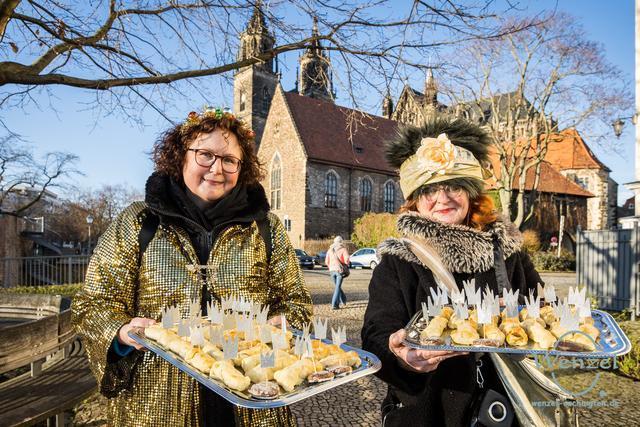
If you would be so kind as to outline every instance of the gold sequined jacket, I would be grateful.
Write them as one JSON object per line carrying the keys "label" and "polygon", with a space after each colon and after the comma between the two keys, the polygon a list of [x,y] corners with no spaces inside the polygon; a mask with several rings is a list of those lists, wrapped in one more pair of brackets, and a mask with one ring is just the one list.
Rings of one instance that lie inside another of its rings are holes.
{"label": "gold sequined jacket", "polygon": [[[120,327],[135,317],[159,319],[162,307],[177,304],[184,317],[188,313],[190,300],[201,298],[203,279],[191,265],[199,264],[194,248],[185,230],[179,226],[161,223],[139,262],[138,237],[143,219],[148,212],[144,202],[134,202],[115,220],[101,238],[90,262],[84,288],[73,300],[73,322],[86,347],[92,370],[102,390],[124,390],[108,400],[109,421],[114,425],[131,426],[177,426],[200,425],[202,421],[200,388],[197,382],[151,352],[136,351],[124,358],[116,359],[109,350]],[[218,297],[241,296],[270,306],[270,315],[285,314],[288,321],[298,327],[309,320],[311,312],[311,298],[305,287],[295,254],[282,224],[274,214],[268,213],[272,239],[272,251],[268,265],[266,247],[256,223],[231,225],[220,232],[209,255],[206,282],[209,293]],[[236,424],[253,426],[296,425],[291,413],[287,408],[251,410],[235,407]]]}

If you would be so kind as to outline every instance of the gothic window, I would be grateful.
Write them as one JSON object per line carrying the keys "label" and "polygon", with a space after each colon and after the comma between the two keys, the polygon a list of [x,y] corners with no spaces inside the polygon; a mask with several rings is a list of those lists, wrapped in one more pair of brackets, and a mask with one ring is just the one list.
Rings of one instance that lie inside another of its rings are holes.
{"label": "gothic window", "polygon": [[262,107],[264,112],[268,112],[269,106],[270,96],[269,91],[267,87],[263,87],[262,96],[263,96],[262,103]]}
{"label": "gothic window", "polygon": [[328,172],[325,178],[325,207],[332,208],[337,208],[337,177],[334,172]]}
{"label": "gothic window", "polygon": [[589,188],[589,177],[585,176],[583,177],[576,177],[575,179],[576,183],[582,187],[584,189],[588,190]]}
{"label": "gothic window", "polygon": [[392,181],[388,181],[385,185],[384,190],[384,211],[386,212],[393,213],[395,210],[395,186]]}
{"label": "gothic window", "polygon": [[240,104],[239,109],[240,111],[244,111],[246,107],[246,95],[244,91],[241,91],[240,94]]}
{"label": "gothic window", "polygon": [[360,181],[360,210],[366,212],[371,211],[372,201],[372,184],[370,179],[365,178]]}
{"label": "gothic window", "polygon": [[272,163],[271,172],[271,208],[276,210],[281,208],[281,164],[279,155],[276,155]]}

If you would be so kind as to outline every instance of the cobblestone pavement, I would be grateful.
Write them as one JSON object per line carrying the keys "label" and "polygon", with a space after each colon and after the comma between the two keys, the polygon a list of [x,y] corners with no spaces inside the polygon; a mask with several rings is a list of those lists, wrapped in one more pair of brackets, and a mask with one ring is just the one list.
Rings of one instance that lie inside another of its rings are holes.
{"label": "cobblestone pavement", "polygon": [[[291,408],[301,426],[380,426],[379,407],[386,393],[386,385],[374,376],[368,376],[292,405]],[[611,373],[601,371],[597,384],[593,391],[579,399],[582,404],[594,405],[591,409],[587,408],[580,409],[580,425],[590,427],[638,425],[637,421],[640,417],[640,382]],[[345,281],[343,287],[348,299],[347,307],[337,310],[330,310],[330,303],[333,287],[326,269],[317,269],[304,272],[306,281],[312,295],[315,315],[329,318],[332,324],[346,326],[348,343],[360,347],[360,330],[368,298],[368,285],[371,275],[370,270],[352,270],[351,274]],[[104,425],[105,421],[101,414],[102,401],[95,398],[85,403],[76,416],[76,424],[81,425]],[[554,285],[560,295],[564,295],[570,286],[575,286],[575,274],[543,274],[543,280]],[[595,372],[574,374],[567,379],[574,391],[586,386],[594,380]],[[613,402],[618,407],[594,407]]]}

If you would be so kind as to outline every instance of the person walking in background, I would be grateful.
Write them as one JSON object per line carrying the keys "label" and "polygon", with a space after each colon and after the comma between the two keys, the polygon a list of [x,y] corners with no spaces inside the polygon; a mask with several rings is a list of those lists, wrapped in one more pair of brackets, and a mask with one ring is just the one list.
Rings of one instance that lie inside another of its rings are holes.
{"label": "person walking in background", "polygon": [[340,308],[340,304],[345,305],[347,304],[346,296],[341,287],[343,279],[349,275],[349,254],[345,246],[341,236],[336,236],[333,243],[328,250],[325,259],[325,263],[328,267],[333,282],[335,287],[332,299],[332,309],[336,310]]}

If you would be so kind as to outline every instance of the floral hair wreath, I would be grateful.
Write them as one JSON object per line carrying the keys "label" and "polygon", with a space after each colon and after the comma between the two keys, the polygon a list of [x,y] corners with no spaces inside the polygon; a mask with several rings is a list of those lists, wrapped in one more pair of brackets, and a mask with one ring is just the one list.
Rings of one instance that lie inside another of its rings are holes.
{"label": "floral hair wreath", "polygon": [[247,126],[245,122],[236,117],[228,108],[212,107],[205,105],[201,114],[195,111],[191,111],[184,122],[181,126],[180,131],[183,135],[191,128],[200,124],[205,118],[213,118],[220,121],[225,118],[230,120],[239,122],[239,129],[243,136],[250,139],[255,139],[255,132]]}

